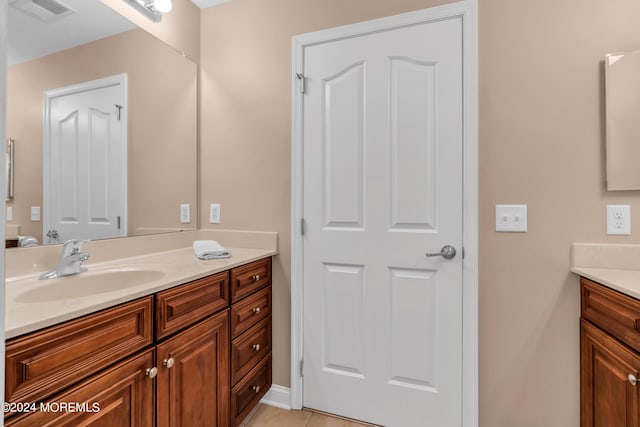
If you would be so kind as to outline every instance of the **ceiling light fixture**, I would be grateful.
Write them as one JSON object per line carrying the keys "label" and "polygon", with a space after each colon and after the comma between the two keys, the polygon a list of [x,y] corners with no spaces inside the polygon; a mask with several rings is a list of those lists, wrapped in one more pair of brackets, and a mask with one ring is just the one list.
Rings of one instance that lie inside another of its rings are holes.
{"label": "ceiling light fixture", "polygon": [[172,9],[172,0],[123,0],[127,3],[143,14],[147,18],[156,23],[161,21],[164,13],[169,13]]}

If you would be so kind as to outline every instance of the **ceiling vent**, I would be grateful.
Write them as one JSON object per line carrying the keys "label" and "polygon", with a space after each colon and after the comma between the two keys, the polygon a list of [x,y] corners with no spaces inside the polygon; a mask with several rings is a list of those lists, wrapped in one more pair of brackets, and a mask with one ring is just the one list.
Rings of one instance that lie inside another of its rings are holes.
{"label": "ceiling vent", "polygon": [[56,21],[62,18],[76,13],[75,10],[58,0],[14,0],[10,2],[10,6],[37,19],[42,22],[49,23]]}

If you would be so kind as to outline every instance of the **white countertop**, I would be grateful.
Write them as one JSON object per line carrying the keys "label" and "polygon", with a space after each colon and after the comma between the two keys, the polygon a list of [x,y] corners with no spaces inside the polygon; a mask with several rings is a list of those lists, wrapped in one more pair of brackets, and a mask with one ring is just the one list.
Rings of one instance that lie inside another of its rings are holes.
{"label": "white countertop", "polygon": [[579,267],[572,267],[571,271],[581,276],[608,287],[621,292],[636,299],[640,299],[640,271],[636,270],[599,268]]}
{"label": "white countertop", "polygon": [[[38,280],[39,273],[7,278],[5,296],[6,305],[5,318],[5,338],[11,338],[129,301],[197,279],[263,258],[277,254],[277,250],[229,247],[232,254],[231,258],[215,260],[200,260],[195,256],[191,247],[187,247],[138,256],[111,260],[107,262],[95,263],[89,266],[89,273],[94,270],[126,267],[128,265],[147,266],[151,269],[160,269],[163,273],[161,278],[125,288],[107,289],[87,296],[56,299],[39,302],[20,302],[24,293],[37,294],[39,289],[72,278],[77,281],[83,274],[55,279]],[[91,286],[89,279],[86,286]]]}
{"label": "white countertop", "polygon": [[640,245],[632,244],[576,243],[572,244],[571,266],[570,271],[574,273],[640,300]]}

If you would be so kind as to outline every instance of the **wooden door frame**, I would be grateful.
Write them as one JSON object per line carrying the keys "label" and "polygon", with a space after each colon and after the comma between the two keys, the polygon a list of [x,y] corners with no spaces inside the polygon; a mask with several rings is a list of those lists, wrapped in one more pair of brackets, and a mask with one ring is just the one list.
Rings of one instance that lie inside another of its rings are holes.
{"label": "wooden door frame", "polygon": [[303,74],[304,48],[349,37],[359,36],[392,29],[447,19],[461,19],[463,35],[463,232],[464,259],[463,264],[463,319],[462,368],[462,426],[467,427],[478,427],[478,197],[478,57],[477,0],[464,0],[455,3],[297,36],[293,37],[292,86],[292,188],[291,237],[291,374],[290,408],[302,409],[303,397],[303,379],[301,373],[301,361],[303,357],[303,289],[303,237],[301,232],[303,213],[303,96],[301,83],[297,76]]}
{"label": "wooden door frame", "polygon": [[50,136],[49,132],[50,112],[50,103],[53,98],[101,88],[109,86],[119,85],[123,102],[124,113],[121,119],[122,125],[121,134],[122,146],[121,158],[124,162],[122,169],[124,177],[123,194],[123,211],[121,217],[121,230],[124,234],[120,237],[126,237],[128,233],[128,132],[127,112],[128,104],[127,74],[123,73],[103,78],[50,90],[44,92],[43,145],[43,207],[41,216],[43,227],[42,244],[45,244],[46,233],[50,226],[50,214],[47,208],[51,207],[51,183],[49,178],[50,170],[49,160],[51,155],[50,150]]}

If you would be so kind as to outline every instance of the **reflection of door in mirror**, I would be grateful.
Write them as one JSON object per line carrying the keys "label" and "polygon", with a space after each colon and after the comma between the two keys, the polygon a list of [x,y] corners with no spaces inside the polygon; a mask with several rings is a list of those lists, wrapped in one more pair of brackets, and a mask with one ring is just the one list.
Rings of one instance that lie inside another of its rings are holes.
{"label": "reflection of door in mirror", "polygon": [[[7,135],[15,139],[17,150],[15,169],[15,198],[6,205],[14,211],[6,226],[21,229],[15,233],[34,237],[47,245],[46,231],[43,237],[43,222],[50,209],[44,210],[43,185],[49,180],[43,177],[44,92],[120,74],[127,74],[127,167],[126,210],[122,215],[121,226],[126,236],[179,231],[197,228],[197,216],[188,224],[182,224],[180,216],[180,205],[190,204],[192,213],[197,211],[197,64],[142,29],[136,27],[99,0],[65,0],[65,4],[78,12],[48,25],[10,6],[8,13]],[[42,218],[34,221],[30,215],[32,209],[41,210]]]}
{"label": "reflection of door in mirror", "polygon": [[606,100],[606,173],[608,190],[640,190],[640,168],[638,164],[640,160],[640,121],[637,114],[640,109],[640,51],[623,53],[608,54],[605,58]]}
{"label": "reflection of door in mirror", "polygon": [[43,242],[49,244],[63,242],[72,238],[95,239],[126,236],[126,155],[127,151],[126,136],[126,75],[124,74],[45,92],[44,155]]}

